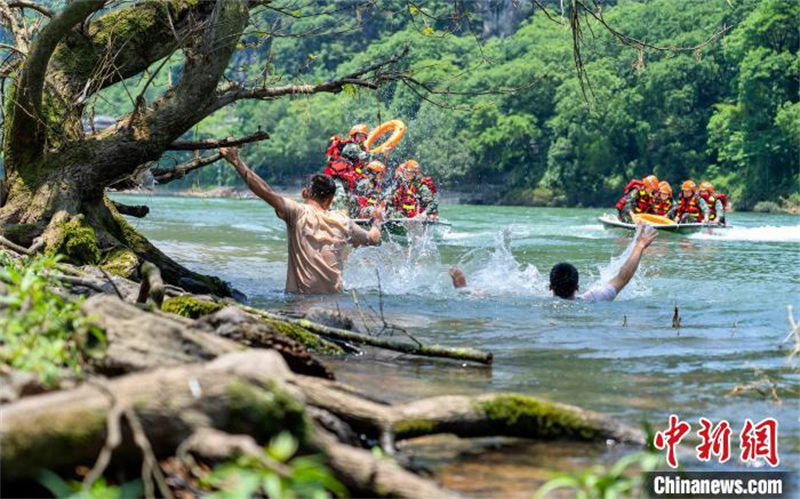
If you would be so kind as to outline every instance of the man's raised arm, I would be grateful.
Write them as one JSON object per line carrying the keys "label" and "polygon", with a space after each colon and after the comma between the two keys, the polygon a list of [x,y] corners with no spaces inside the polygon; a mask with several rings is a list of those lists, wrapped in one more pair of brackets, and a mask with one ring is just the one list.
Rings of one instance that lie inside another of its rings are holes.
{"label": "man's raised arm", "polygon": [[275,209],[277,214],[281,216],[284,210],[284,199],[269,186],[265,181],[249,168],[238,156],[238,149],[235,147],[224,147],[219,149],[220,153],[236,170],[254,194],[269,204]]}
{"label": "man's raised arm", "polygon": [[617,275],[609,281],[609,284],[614,287],[618,294],[627,285],[634,275],[637,269],[644,251],[652,242],[657,235],[657,231],[653,228],[649,226],[643,225],[638,233],[633,250],[625,262],[620,269]]}

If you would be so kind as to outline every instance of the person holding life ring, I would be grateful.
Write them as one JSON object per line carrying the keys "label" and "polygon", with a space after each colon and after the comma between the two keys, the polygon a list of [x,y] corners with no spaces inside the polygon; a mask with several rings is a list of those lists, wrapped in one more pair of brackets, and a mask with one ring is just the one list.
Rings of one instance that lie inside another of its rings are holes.
{"label": "person holding life ring", "polygon": [[[364,143],[366,149],[372,154],[381,154],[388,155],[397,145],[405,134],[406,126],[404,122],[398,119],[394,119],[384,123],[377,127],[369,134]],[[373,146],[376,142],[388,132],[392,132],[389,138],[384,141],[380,144],[374,147]]]}

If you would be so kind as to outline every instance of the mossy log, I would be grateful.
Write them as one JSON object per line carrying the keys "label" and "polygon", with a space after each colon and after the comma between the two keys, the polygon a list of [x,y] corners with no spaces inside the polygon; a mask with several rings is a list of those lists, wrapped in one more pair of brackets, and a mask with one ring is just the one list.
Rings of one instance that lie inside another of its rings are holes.
{"label": "mossy log", "polygon": [[[33,476],[40,467],[57,470],[78,465],[91,465],[106,440],[106,420],[115,405],[132,408],[139,419],[156,455],[160,457],[174,455],[183,442],[208,428],[229,433],[249,435],[261,445],[280,431],[289,431],[307,451],[322,452],[332,470],[352,491],[378,497],[448,497],[452,495],[432,483],[405,470],[391,460],[376,458],[368,451],[341,444],[323,430],[315,428],[307,414],[303,393],[286,382],[295,376],[276,352],[262,350],[228,354],[208,364],[163,369],[121,377],[108,382],[103,386],[87,384],[72,390],[29,397],[4,407],[0,428],[2,480],[4,484]],[[123,444],[113,452],[116,463],[135,463],[138,457],[136,447]]]}
{"label": "mossy log", "polygon": [[640,445],[644,444],[644,435],[639,431],[600,414],[573,406],[551,402],[524,395],[509,393],[493,393],[474,396],[440,396],[407,403],[387,405],[364,399],[352,388],[333,382],[296,377],[292,381],[306,396],[307,403],[332,413],[351,425],[355,430],[385,441],[441,433],[451,433],[466,437],[489,436],[507,436],[540,439],[570,439],[603,442],[610,440],[622,443]]}
{"label": "mossy log", "polygon": [[482,351],[472,348],[456,348],[437,345],[428,345],[412,343],[389,338],[372,336],[322,325],[306,319],[293,319],[250,307],[242,305],[239,307],[248,312],[269,320],[285,322],[307,330],[319,335],[355,343],[372,346],[394,351],[422,356],[471,361],[486,364],[491,364],[493,359],[492,353]]}

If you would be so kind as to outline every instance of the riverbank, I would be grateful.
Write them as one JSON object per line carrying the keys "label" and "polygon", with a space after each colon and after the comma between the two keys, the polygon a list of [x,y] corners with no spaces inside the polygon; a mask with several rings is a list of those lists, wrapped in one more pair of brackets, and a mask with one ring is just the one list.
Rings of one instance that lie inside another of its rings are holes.
{"label": "riverbank", "polygon": [[[500,195],[497,189],[483,189],[462,192],[449,190],[440,190],[438,194],[441,204],[450,204],[539,207],[563,207],[558,201],[551,198],[542,189],[533,189],[513,190],[505,195]],[[248,189],[243,187],[215,187],[211,188],[195,188],[178,190],[168,189],[147,189],[143,188],[132,190],[114,192],[114,195],[131,196],[166,196],[211,199],[256,199],[255,195]],[[757,203],[752,210],[731,210],[731,212],[783,213],[793,215],[800,215],[800,202],[794,197],[782,199],[780,203],[768,202]],[[281,195],[295,199],[300,199],[301,186],[293,185],[278,185],[272,187]],[[593,207],[602,209],[607,207]]]}

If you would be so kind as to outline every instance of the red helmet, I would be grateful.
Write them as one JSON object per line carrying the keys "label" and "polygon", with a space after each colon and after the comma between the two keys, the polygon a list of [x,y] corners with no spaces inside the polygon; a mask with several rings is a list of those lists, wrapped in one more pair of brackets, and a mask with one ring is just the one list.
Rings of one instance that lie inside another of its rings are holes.
{"label": "red helmet", "polygon": [[418,175],[421,171],[419,164],[416,160],[410,159],[398,166],[398,171],[413,171]]}
{"label": "red helmet", "polygon": [[670,185],[667,181],[660,181],[658,185],[658,191],[662,193],[665,193],[671,196],[673,192],[673,191]]}
{"label": "red helmet", "polygon": [[692,193],[696,192],[697,188],[697,186],[694,181],[690,180],[686,180],[682,185],[681,189],[684,190],[688,190],[692,192]]}
{"label": "red helmet", "polygon": [[710,193],[714,193],[714,188],[711,183],[707,181],[702,181],[704,182],[701,182],[698,188],[701,191],[706,191]]}
{"label": "red helmet", "polygon": [[384,163],[377,160],[373,160],[366,165],[366,170],[382,175],[385,173],[386,167]]}
{"label": "red helmet", "polygon": [[357,134],[361,134],[368,135],[369,133],[369,129],[367,125],[365,124],[357,124],[353,126],[349,132],[349,136],[352,137],[356,135]]}
{"label": "red helmet", "polygon": [[651,174],[642,179],[642,181],[648,191],[657,191],[659,187],[659,181],[656,176]]}

